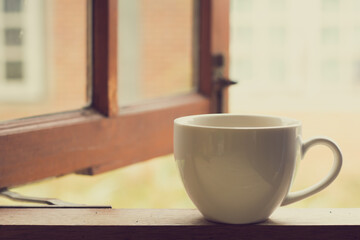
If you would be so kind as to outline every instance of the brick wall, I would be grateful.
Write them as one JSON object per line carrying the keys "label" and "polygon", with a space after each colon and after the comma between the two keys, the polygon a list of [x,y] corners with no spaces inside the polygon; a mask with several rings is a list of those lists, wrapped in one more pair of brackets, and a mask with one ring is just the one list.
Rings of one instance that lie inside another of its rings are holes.
{"label": "brick wall", "polygon": [[193,62],[193,44],[192,40],[193,34],[193,1],[189,0],[174,0],[170,1],[156,0],[146,0],[141,2],[142,45],[140,46],[142,50],[142,75],[141,73],[142,94],[144,98],[150,98],[175,94],[185,92],[192,86]]}

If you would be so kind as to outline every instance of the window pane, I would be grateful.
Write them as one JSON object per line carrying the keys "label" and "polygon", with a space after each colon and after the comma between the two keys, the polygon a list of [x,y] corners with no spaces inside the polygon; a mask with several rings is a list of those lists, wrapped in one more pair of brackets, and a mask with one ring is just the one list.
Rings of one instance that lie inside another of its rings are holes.
{"label": "window pane", "polygon": [[191,0],[137,0],[133,1],[119,0],[119,51],[118,56],[119,68],[119,106],[125,106],[135,104],[150,99],[185,93],[192,91],[194,87],[194,63],[194,29],[196,24],[194,22],[194,2]]}
{"label": "window pane", "polygon": [[[344,1],[338,0],[249,0],[240,2],[248,2],[245,6],[236,0],[231,0],[231,37],[230,48],[231,60],[230,71],[231,79],[239,80],[239,84],[230,89],[230,112],[242,114],[268,114],[292,117],[303,121],[303,138],[306,139],[320,135],[327,135],[338,143],[344,154],[344,164],[340,175],[331,186],[314,196],[293,205],[300,207],[360,207],[359,176],[357,169],[360,167],[358,145],[360,138],[360,28],[359,0]],[[309,152],[301,163],[294,185],[294,190],[303,188],[316,182],[330,170],[332,158],[331,152],[324,147],[316,147]],[[243,28],[251,37],[244,37]],[[274,7],[266,7],[268,3]]]}
{"label": "window pane", "polygon": [[0,0],[0,120],[7,120],[82,108],[88,104],[87,91],[87,22],[88,0]]}

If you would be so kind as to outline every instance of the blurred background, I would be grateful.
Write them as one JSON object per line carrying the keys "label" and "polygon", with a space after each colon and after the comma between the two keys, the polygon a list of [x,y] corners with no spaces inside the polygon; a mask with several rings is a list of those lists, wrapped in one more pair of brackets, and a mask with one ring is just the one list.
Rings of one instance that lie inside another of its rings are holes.
{"label": "blurred background", "polygon": [[[357,145],[360,141],[360,69],[360,0],[230,0],[230,78],[239,82],[229,89],[230,112],[241,114],[270,114],[295,118],[303,122],[303,139],[324,134],[335,140],[343,151],[344,159],[343,169],[334,183],[318,194],[288,207],[360,207],[359,155]],[[88,1],[84,0],[0,0],[0,120],[3,121],[83,108],[89,105],[89,47]],[[197,60],[194,56],[196,36],[196,9],[192,0],[139,0],[133,1],[119,0],[119,43],[118,62],[119,106],[124,107],[152,99],[195,91]],[[65,201],[94,205],[111,205],[115,208],[194,208],[184,191],[172,154],[95,176],[86,176],[72,174],[15,188],[14,191],[31,196],[58,198]],[[320,146],[310,150],[301,164],[292,190],[299,190],[320,180],[331,169],[332,155],[329,149]],[[0,205],[24,204],[0,198]]]}

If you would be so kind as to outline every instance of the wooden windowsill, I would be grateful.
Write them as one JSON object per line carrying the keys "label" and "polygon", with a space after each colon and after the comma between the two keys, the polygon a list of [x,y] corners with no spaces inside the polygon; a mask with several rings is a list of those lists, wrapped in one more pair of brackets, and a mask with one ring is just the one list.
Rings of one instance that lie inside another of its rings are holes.
{"label": "wooden windowsill", "polygon": [[1,208],[0,213],[0,239],[360,239],[360,209],[304,209],[280,208],[265,222],[260,224],[238,225],[217,224],[206,221],[197,210],[189,209],[90,209],[23,209]]}

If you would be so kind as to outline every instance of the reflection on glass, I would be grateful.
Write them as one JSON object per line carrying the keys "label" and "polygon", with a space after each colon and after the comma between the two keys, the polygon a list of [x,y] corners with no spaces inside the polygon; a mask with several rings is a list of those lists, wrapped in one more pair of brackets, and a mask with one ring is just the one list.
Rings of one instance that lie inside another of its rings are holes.
{"label": "reflection on glass", "polygon": [[[231,113],[250,114],[266,114],[286,116],[301,120],[303,124],[303,138],[307,139],[319,135],[327,135],[338,143],[344,154],[344,165],[339,178],[326,190],[308,199],[295,204],[293,206],[310,207],[360,207],[359,180],[359,175],[356,169],[360,168],[358,145],[360,138],[360,103],[360,16],[358,12],[360,1],[356,0],[343,1],[339,0],[282,0],[273,3],[285,6],[282,11],[275,14],[272,8],[263,8],[267,4],[274,2],[270,0],[258,0],[253,6],[249,15],[247,7],[241,8],[237,0],[231,0],[231,32],[238,32],[239,27],[252,32],[251,45],[238,34],[232,34],[230,44],[230,79],[239,79],[240,83],[230,88],[230,109]],[[298,190],[314,183],[324,176],[331,166],[331,153],[325,148],[317,147],[308,153],[300,165],[297,179],[294,184],[294,188]],[[248,71],[252,71],[251,79],[245,76]],[[343,197],[350,193],[352,198]],[[281,15],[283,20],[279,21]],[[246,66],[249,70],[244,70]]]}
{"label": "reflection on glass", "polygon": [[87,28],[87,0],[0,0],[0,120],[7,120],[82,108],[87,104]]}
{"label": "reflection on glass", "polygon": [[118,47],[119,91],[119,106],[126,106],[142,102],[151,99],[181,94],[190,92],[193,88],[194,74],[193,68],[194,62],[193,54],[194,34],[194,2],[191,0],[137,0],[133,1],[123,0],[119,0],[119,43]]}

